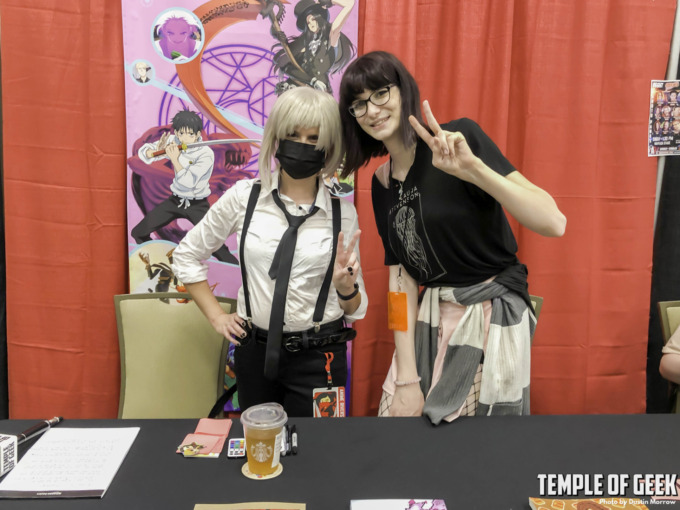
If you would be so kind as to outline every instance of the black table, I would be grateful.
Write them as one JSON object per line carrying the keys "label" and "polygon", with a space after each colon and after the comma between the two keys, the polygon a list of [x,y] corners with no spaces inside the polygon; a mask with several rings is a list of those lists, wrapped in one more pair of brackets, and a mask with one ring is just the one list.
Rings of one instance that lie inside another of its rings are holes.
{"label": "black table", "polygon": [[[103,499],[43,500],[0,500],[2,510],[111,509],[192,509],[195,503],[231,503],[261,501],[305,502],[308,510],[348,510],[350,499],[375,498],[444,498],[449,509],[529,510],[528,496],[539,496],[538,474],[565,474],[584,473],[669,474],[680,473],[680,415],[590,415],[585,416],[552,416],[461,418],[453,423],[433,427],[423,418],[399,418],[291,419],[299,432],[299,454],[282,458],[283,473],[273,480],[258,481],[245,478],[240,471],[245,459],[227,459],[225,450],[218,459],[187,459],[173,452],[186,434],[194,431],[198,420],[66,420],[59,427],[112,427],[138,426],[142,429]],[[0,433],[17,433],[32,425],[34,421],[10,420],[0,422]],[[234,420],[230,437],[239,437],[242,429],[238,420]]]}

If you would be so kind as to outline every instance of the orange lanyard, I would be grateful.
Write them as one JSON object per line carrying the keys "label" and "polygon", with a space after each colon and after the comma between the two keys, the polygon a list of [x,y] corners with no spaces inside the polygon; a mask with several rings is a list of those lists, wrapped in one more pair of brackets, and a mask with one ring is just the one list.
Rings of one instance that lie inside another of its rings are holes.
{"label": "orange lanyard", "polygon": [[326,360],[325,368],[327,373],[327,385],[328,389],[331,389],[333,385],[332,379],[331,370],[330,371],[331,364],[334,358],[334,353],[330,352],[327,352],[323,354],[325,354]]}

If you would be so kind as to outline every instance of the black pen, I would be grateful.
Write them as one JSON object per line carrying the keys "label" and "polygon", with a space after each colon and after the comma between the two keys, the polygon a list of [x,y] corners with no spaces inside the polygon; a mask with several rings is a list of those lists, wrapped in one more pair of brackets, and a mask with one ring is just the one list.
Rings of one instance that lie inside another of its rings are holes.
{"label": "black pen", "polygon": [[292,431],[294,427],[294,426],[290,427],[287,427],[287,436],[288,448],[288,452],[286,453],[291,454],[292,452]]}
{"label": "black pen", "polygon": [[291,436],[292,450],[292,454],[295,455],[297,454],[298,442],[298,437],[295,424],[293,425],[291,429]]}
{"label": "black pen", "polygon": [[16,436],[18,437],[17,444],[21,444],[30,439],[45,432],[45,431],[61,422],[64,419],[61,417],[55,417],[49,420],[44,420],[29,428]]}

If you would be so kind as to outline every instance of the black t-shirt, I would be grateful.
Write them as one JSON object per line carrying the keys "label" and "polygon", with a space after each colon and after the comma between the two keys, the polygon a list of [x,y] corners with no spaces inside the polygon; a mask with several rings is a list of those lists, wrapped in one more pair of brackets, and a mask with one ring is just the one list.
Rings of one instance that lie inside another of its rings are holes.
{"label": "black t-shirt", "polygon": [[[502,207],[495,199],[478,187],[446,173],[432,166],[432,152],[423,141],[419,139],[414,162],[403,184],[389,176],[389,189],[383,186],[375,174],[372,181],[372,195],[375,218],[385,251],[385,265],[395,265],[401,263],[410,275],[421,285],[467,286],[479,283],[518,263],[516,255],[517,244]],[[444,130],[462,132],[473,153],[492,169],[501,175],[506,176],[516,170],[495,144],[473,120],[462,118],[441,126]]]}

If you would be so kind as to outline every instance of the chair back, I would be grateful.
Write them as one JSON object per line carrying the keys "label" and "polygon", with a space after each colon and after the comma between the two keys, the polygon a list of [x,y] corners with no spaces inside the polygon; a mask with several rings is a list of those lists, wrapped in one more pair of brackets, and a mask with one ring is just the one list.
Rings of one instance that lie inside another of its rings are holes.
{"label": "chair back", "polygon": [[[121,367],[121,384],[118,418],[198,418],[207,417],[216,400],[223,392],[224,378],[229,342],[216,332],[188,293],[165,292],[159,293],[115,295],[114,299],[118,330]],[[229,314],[236,309],[236,300],[226,298],[217,298],[224,310]]]}
{"label": "chair back", "polygon": [[[680,325],[680,301],[661,301],[657,303],[661,325],[664,345],[667,343],[672,335]],[[678,393],[678,387],[673,383],[669,383],[671,388],[672,406],[672,412],[676,413],[680,413],[680,396]]]}
{"label": "chair back", "polygon": [[668,342],[673,333],[680,325],[680,301],[660,301],[658,304],[659,317],[661,322],[664,345]]}
{"label": "chair back", "polygon": [[543,303],[543,297],[536,296],[532,295],[530,295],[530,300],[533,306],[536,320],[538,322],[539,317],[540,313]]}
{"label": "chair back", "polygon": [[[532,305],[534,309],[534,313],[536,320],[536,327],[538,322],[538,321],[543,302],[543,297],[535,296],[530,294],[530,300]],[[532,333],[531,338],[530,342],[532,346],[535,334],[535,329],[533,335]]]}

